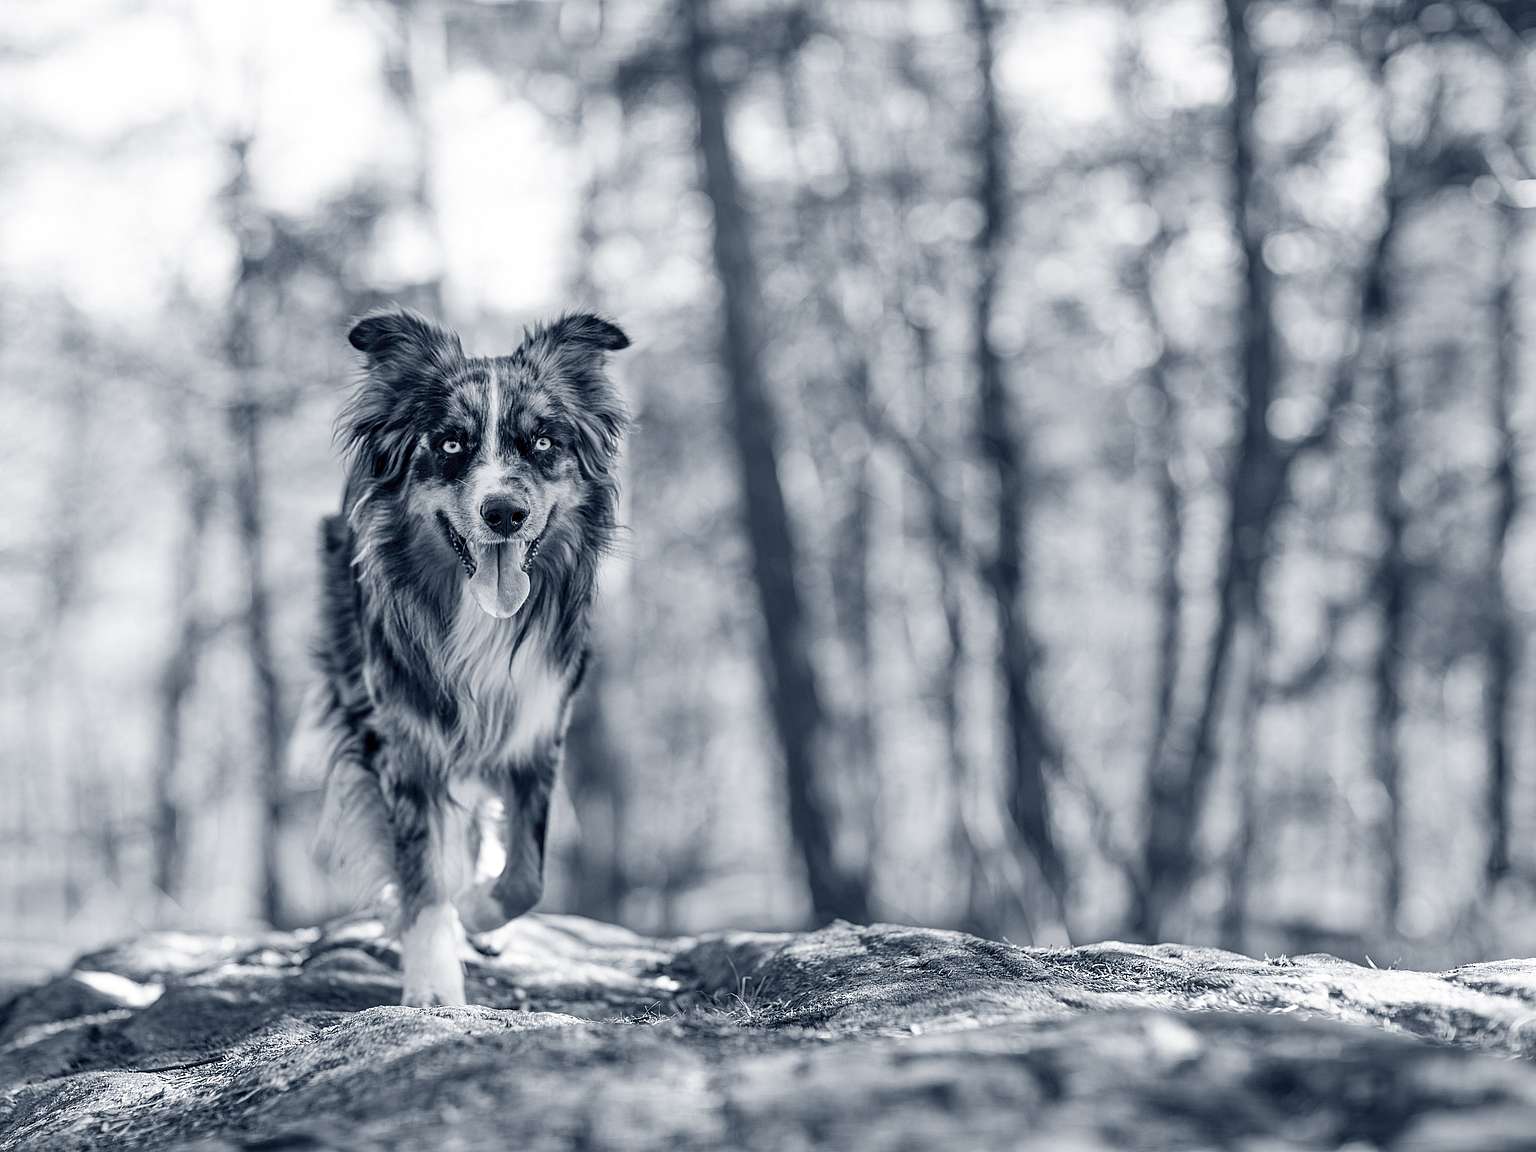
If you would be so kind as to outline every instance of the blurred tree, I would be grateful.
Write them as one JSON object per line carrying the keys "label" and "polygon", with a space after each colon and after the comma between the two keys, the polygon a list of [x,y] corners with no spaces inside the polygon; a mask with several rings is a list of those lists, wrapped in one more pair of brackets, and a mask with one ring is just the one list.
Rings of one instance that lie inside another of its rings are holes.
{"label": "blurred tree", "polygon": [[790,829],[804,862],[814,915],[820,923],[838,917],[859,921],[868,920],[868,894],[858,875],[845,869],[837,859],[824,789],[829,767],[830,735],[811,653],[811,638],[799,588],[799,554],[778,474],[776,420],[762,381],[760,327],[764,306],[739,180],[728,134],[727,91],[717,71],[720,61],[707,0],[682,0],[686,35],[684,65],[697,120],[697,143],[705,190],[713,209],[713,259],[721,293],[720,357],[730,394],[731,428],[739,463],[747,533],[753,554],[753,571],[765,635],[770,703],[785,763],[785,786]]}
{"label": "blurred tree", "polygon": [[1202,675],[1203,689],[1192,731],[1162,759],[1152,777],[1147,829],[1145,890],[1136,910],[1136,931],[1148,938],[1162,938],[1168,918],[1195,878],[1199,823],[1216,760],[1215,735],[1224,691],[1243,697],[1256,670],[1263,573],[1274,511],[1280,499],[1286,465],[1281,447],[1266,423],[1276,384],[1277,346],[1273,312],[1273,277],[1262,257],[1263,229],[1254,203],[1258,183],[1255,122],[1260,88],[1261,61],[1249,34],[1247,0],[1225,0],[1224,12],[1233,86],[1230,108],[1231,208],[1244,271],[1239,307],[1239,378],[1242,391],[1239,444],[1230,469],[1230,501],[1222,566],[1218,579],[1218,615]]}
{"label": "blurred tree", "polygon": [[[48,590],[43,610],[33,683],[36,694],[32,716],[38,741],[32,770],[41,774],[50,797],[48,834],[62,844],[63,865],[56,878],[58,897],[67,916],[79,910],[85,882],[80,873],[84,853],[77,850],[90,842],[69,824],[71,792],[102,786],[100,779],[91,779],[93,726],[75,724],[69,714],[70,701],[82,675],[76,621],[90,595],[92,536],[104,530],[89,517],[93,487],[91,470],[74,451],[65,451],[54,459],[48,490],[48,531],[41,545]],[[58,412],[79,449],[90,450],[101,400],[94,384],[101,350],[81,317],[69,309],[60,332],[65,369],[59,382]]]}
{"label": "blurred tree", "polygon": [[568,866],[571,874],[572,903],[571,911],[612,922],[620,920],[630,881],[624,855],[624,837],[627,826],[622,756],[605,719],[609,707],[605,653],[599,649],[588,659],[582,692],[578,695],[567,740],[567,761],[563,779],[577,817],[579,832]]}
{"label": "blurred tree", "polygon": [[[850,138],[845,101],[830,102],[813,126],[807,113],[818,95],[806,81],[798,46],[790,42],[777,55],[784,124],[790,141],[804,141],[815,131],[827,147],[820,164],[835,174],[840,188],[832,194],[807,171],[802,148],[792,149],[794,198],[787,258],[810,271],[812,314],[803,321],[824,335],[824,367],[811,370],[798,398],[799,419],[790,421],[791,435],[810,444],[820,490],[820,501],[829,529],[824,561],[833,626],[841,649],[840,670],[828,708],[837,772],[831,804],[844,845],[844,867],[864,873],[858,883],[868,889],[878,848],[880,775],[875,709],[877,674],[872,622],[875,609],[871,579],[873,520],[876,514],[868,412],[873,402],[871,358],[878,353],[879,326],[869,318],[882,312],[880,256],[866,222],[877,210],[876,199]],[[819,5],[807,11],[824,47],[834,39],[844,57],[858,50],[832,12]],[[871,152],[880,148],[874,133],[862,133],[861,140]],[[847,92],[851,77],[839,86]]]}
{"label": "blurred tree", "polygon": [[1396,925],[1403,894],[1402,799],[1399,732],[1403,711],[1403,684],[1410,594],[1415,576],[1403,545],[1411,514],[1404,496],[1405,461],[1409,450],[1397,338],[1395,298],[1391,265],[1392,248],[1404,204],[1404,146],[1393,139],[1386,72],[1391,52],[1391,26],[1383,21],[1367,21],[1362,30],[1363,52],[1381,110],[1378,121],[1387,164],[1383,198],[1384,221],[1364,275],[1359,340],[1376,376],[1373,492],[1382,535],[1371,586],[1379,607],[1379,632],[1372,668],[1374,708],[1371,730],[1371,764],[1381,797],[1377,836],[1383,872],[1382,911],[1385,925]]}
{"label": "blurred tree", "polygon": [[217,483],[188,417],[188,407],[197,402],[190,389],[171,386],[161,396],[162,421],[176,472],[176,487],[183,507],[173,562],[170,638],[160,672],[153,794],[154,883],[161,893],[175,901],[181,896],[185,850],[182,814],[184,728],[186,703],[192,689],[210,628],[201,600],[204,566]]}
{"label": "blurred tree", "polygon": [[281,850],[285,811],[284,746],[286,735],[281,687],[273,643],[272,609],[266,559],[266,541],[264,436],[270,400],[261,393],[257,297],[265,260],[272,250],[273,229],[252,198],[249,161],[252,139],[239,135],[227,141],[232,173],[222,195],[226,223],[237,243],[237,266],[228,304],[224,348],[231,379],[231,393],[224,410],[232,451],[231,492],[245,585],[242,623],[253,680],[260,850],[260,907],[262,919],[275,926],[286,923]]}
{"label": "blurred tree", "polygon": [[[1216,592],[1217,616],[1200,675],[1200,691],[1192,722],[1168,746],[1149,779],[1143,850],[1144,881],[1131,913],[1131,931],[1147,939],[1161,938],[1197,875],[1200,824],[1218,758],[1217,739],[1223,713],[1237,716],[1237,731],[1257,719],[1262,676],[1264,577],[1272,546],[1275,516],[1285,497],[1290,474],[1297,459],[1330,443],[1334,421],[1353,384],[1353,367],[1338,372],[1319,421],[1298,439],[1283,441],[1269,422],[1282,367],[1275,311],[1275,276],[1264,257],[1264,244],[1273,223],[1275,193],[1259,165],[1257,128],[1263,63],[1248,26],[1253,7],[1247,0],[1224,0],[1223,21],[1231,72],[1231,97],[1228,106],[1230,212],[1241,256],[1242,278],[1238,304],[1239,432],[1227,479],[1228,503]],[[1237,764],[1239,795],[1252,785],[1241,777],[1255,770],[1252,764]]]}
{"label": "blurred tree", "polygon": [[[1375,404],[1374,464],[1376,508],[1382,531],[1382,544],[1376,560],[1373,587],[1379,607],[1380,627],[1373,664],[1374,712],[1372,722],[1372,770],[1381,791],[1377,835],[1383,871],[1382,910],[1386,925],[1396,924],[1403,893],[1401,756],[1398,741],[1403,709],[1403,686],[1412,568],[1404,552],[1404,540],[1410,517],[1403,486],[1408,443],[1401,375],[1391,332],[1393,309],[1387,272],[1380,266],[1373,274],[1376,284],[1371,295],[1371,312],[1365,319],[1380,327]],[[1388,230],[1397,213],[1397,193],[1388,190]]]}
{"label": "blurred tree", "polygon": [[977,391],[977,445],[993,482],[995,538],[983,572],[995,605],[1009,758],[1006,797],[1008,815],[1038,869],[1043,888],[1034,898],[1034,914],[1058,925],[1064,924],[1068,879],[1053,827],[1045,768],[1055,754],[1034,681],[1041,653],[1026,608],[1027,470],[1022,431],[1004,361],[994,341],[999,280],[1007,244],[1010,210],[1007,129],[997,92],[995,72],[997,15],[990,0],[966,0],[976,53],[979,88],[975,134],[976,198],[982,217],[972,245],[976,278],[972,303],[972,352]]}
{"label": "blurred tree", "polygon": [[[578,837],[569,863],[574,912],[618,922],[631,884],[625,857],[627,759],[610,725],[612,656],[619,639],[610,623],[617,614],[606,610],[616,592],[607,588],[594,619],[582,690],[577,695],[568,737],[564,782],[577,817]],[[570,294],[572,301],[595,308],[599,296],[593,273],[601,239],[597,205],[611,191],[607,160],[595,143],[601,136],[587,111],[598,94],[587,61],[601,55],[605,11],[598,4],[589,27],[578,30],[568,48],[576,58],[577,91],[571,134],[584,164],[576,230],[576,256]]]}
{"label": "blurred tree", "polygon": [[[858,171],[853,140],[870,147],[874,131],[857,113],[864,102],[845,90],[835,109],[848,119],[838,125],[839,148],[848,171],[846,189],[829,204],[860,238],[846,255],[834,248],[840,265],[852,262],[884,284],[883,311],[897,326],[894,334],[878,328],[864,335],[850,375],[860,418],[873,442],[893,450],[915,489],[921,527],[914,543],[930,552],[937,584],[937,604],[944,637],[943,654],[920,679],[932,701],[942,738],[939,772],[949,797],[947,844],[961,897],[950,915],[957,928],[995,937],[1019,925],[1022,898],[1029,888],[1024,863],[995,807],[993,779],[982,772],[968,743],[965,680],[972,658],[967,626],[967,598],[981,569],[957,496],[960,452],[945,452],[948,371],[938,351],[940,256],[911,226],[937,191],[922,138],[901,132],[878,142],[888,153],[884,166],[871,174]],[[891,102],[911,97],[927,108],[943,97],[942,86],[921,61],[921,39],[907,31],[890,46],[886,95]],[[876,396],[869,385],[870,359],[881,353],[887,358],[890,383]],[[835,276],[817,277],[817,291],[829,312]],[[865,480],[855,482],[855,493],[863,493],[870,459],[862,453],[856,462]],[[893,221],[895,233],[880,234],[869,226],[869,220]],[[826,244],[806,243],[805,261],[827,253]],[[859,50],[852,33],[844,31],[845,53]],[[815,195],[807,191],[801,214],[814,212]],[[899,425],[894,409],[910,408],[907,426]],[[812,176],[800,172],[799,183],[810,185]],[[879,770],[895,774],[882,756]]]}
{"label": "blurred tree", "polygon": [[[1170,379],[1177,360],[1157,300],[1156,277],[1174,242],[1175,230],[1159,206],[1159,188],[1167,179],[1169,165],[1178,162],[1175,132],[1162,130],[1137,110],[1145,106],[1148,80],[1145,55],[1144,4],[1131,0],[1125,6],[1115,74],[1116,96],[1129,123],[1128,162],[1135,202],[1153,215],[1154,223],[1144,244],[1130,247],[1121,271],[1122,280],[1157,348],[1139,381],[1145,397],[1139,404],[1142,461],[1150,476],[1156,518],[1157,566],[1155,577],[1155,653],[1152,686],[1152,724],[1144,759],[1144,780],[1155,781],[1173,724],[1182,659],[1182,635],[1184,624],[1184,584],[1179,570],[1184,557],[1184,498],[1179,478],[1179,453],[1182,446],[1179,403]],[[1143,898],[1141,871],[1134,867],[1124,870],[1133,891],[1133,905]]]}
{"label": "blurred tree", "polygon": [[1493,470],[1494,504],[1487,561],[1486,663],[1483,724],[1488,772],[1486,808],[1489,840],[1484,870],[1484,888],[1490,893],[1511,871],[1511,798],[1513,779],[1511,740],[1511,701],[1522,650],[1520,627],[1510,603],[1505,574],[1511,530],[1521,510],[1520,446],[1512,420],[1520,385],[1520,318],[1522,259],[1526,252],[1526,220],[1534,205],[1528,191],[1536,177],[1525,157],[1530,109],[1528,95],[1529,52],[1512,30],[1483,16],[1480,20],[1504,72],[1503,117],[1498,138],[1491,142],[1491,169],[1497,181],[1497,253],[1491,309],[1494,356],[1491,415],[1495,446]]}

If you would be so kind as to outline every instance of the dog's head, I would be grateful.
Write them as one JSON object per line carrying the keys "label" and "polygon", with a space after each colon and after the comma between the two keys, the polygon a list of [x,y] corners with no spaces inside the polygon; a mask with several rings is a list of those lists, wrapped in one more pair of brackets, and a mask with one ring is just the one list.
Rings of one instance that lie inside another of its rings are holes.
{"label": "dog's head", "polygon": [[612,519],[613,467],[627,419],[623,403],[603,371],[607,353],[628,347],[629,339],[617,326],[590,313],[571,314],[531,330],[510,357],[467,357],[456,335],[408,310],[386,310],[365,315],[350,329],[349,342],[364,356],[367,373],[342,414],[338,430],[352,460],[353,475],[377,492],[394,494],[401,514],[419,519],[434,542],[428,553],[445,565],[459,567],[479,608],[500,619],[514,615],[529,596],[537,556],[557,541],[578,548],[583,529]]}

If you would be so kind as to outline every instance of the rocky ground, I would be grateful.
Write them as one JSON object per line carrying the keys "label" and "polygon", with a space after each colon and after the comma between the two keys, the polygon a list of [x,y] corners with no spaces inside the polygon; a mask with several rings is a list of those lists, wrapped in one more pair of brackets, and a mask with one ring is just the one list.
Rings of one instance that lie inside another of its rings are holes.
{"label": "rocky ground", "polygon": [[471,963],[469,1008],[401,1009],[397,953],[371,921],[249,939],[157,934],[80,959],[69,974],[18,995],[0,1010],[0,1149],[841,1149],[1352,1149],[1536,1150],[1536,960],[1479,964],[1440,974],[1366,969],[1325,956],[1257,960],[1209,949],[1104,944],[1068,950],[1026,949],[936,930],[839,924],[814,933],[650,939],[579,918],[533,915],[498,936],[499,954]]}

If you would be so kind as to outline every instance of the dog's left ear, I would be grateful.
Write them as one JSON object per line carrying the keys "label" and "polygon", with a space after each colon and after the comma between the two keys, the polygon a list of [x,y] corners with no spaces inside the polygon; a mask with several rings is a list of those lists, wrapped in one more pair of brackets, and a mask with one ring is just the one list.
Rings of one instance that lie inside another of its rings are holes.
{"label": "dog's left ear", "polygon": [[573,346],[603,352],[619,351],[630,346],[630,338],[616,325],[594,313],[567,313],[548,328],[547,335],[551,342],[557,345]]}
{"label": "dog's left ear", "polygon": [[607,354],[630,346],[630,339],[617,325],[590,312],[568,313],[536,332],[533,346],[555,366],[555,375],[571,390],[573,402],[568,405],[569,415],[579,433],[574,449],[583,472],[593,481],[606,478],[630,422],[623,400],[605,373]]}

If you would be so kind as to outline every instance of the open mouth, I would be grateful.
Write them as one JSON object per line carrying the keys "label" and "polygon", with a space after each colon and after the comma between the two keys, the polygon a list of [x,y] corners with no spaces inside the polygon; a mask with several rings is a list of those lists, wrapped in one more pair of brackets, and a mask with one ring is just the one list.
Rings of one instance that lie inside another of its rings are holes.
{"label": "open mouth", "polygon": [[497,618],[511,617],[519,610],[528,597],[531,587],[528,571],[539,550],[553,520],[555,509],[552,508],[540,533],[531,539],[519,537],[495,544],[472,544],[454,529],[445,513],[438,511],[437,518],[446,540],[457,556],[465,572],[471,593],[482,610]]}

